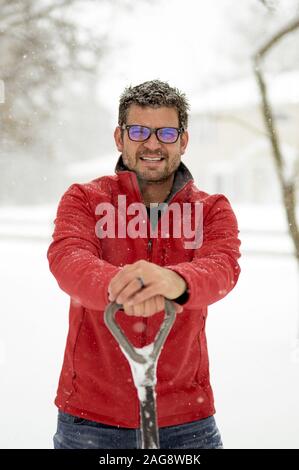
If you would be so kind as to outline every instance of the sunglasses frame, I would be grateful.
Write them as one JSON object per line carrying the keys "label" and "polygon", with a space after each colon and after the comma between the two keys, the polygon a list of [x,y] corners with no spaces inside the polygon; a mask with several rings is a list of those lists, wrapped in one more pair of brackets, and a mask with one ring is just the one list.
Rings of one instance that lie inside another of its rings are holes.
{"label": "sunglasses frame", "polygon": [[[127,130],[129,139],[134,142],[144,142],[148,140],[154,132],[158,141],[164,144],[172,144],[176,142],[181,134],[185,131],[183,127],[177,128],[178,127],[167,126],[156,128],[151,128],[147,126],[143,126],[138,124],[134,124],[130,125],[122,124],[124,125],[120,126],[122,130]],[[129,132],[131,127],[135,127],[136,126],[141,127],[150,130],[150,134],[149,135],[146,139],[140,140],[135,140],[130,137],[130,133]],[[178,133],[176,140],[172,142],[165,142],[160,139],[158,135],[158,131],[162,129],[175,129]]]}

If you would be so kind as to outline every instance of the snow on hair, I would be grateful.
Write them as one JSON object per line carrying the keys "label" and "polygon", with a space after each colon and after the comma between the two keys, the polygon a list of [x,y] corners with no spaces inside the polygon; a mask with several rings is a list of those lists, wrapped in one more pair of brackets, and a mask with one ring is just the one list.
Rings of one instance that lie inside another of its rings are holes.
{"label": "snow on hair", "polygon": [[152,80],[133,87],[129,85],[120,96],[118,123],[120,126],[126,122],[129,108],[132,104],[155,107],[165,106],[177,109],[179,120],[179,125],[186,129],[188,125],[188,111],[190,108],[188,101],[185,94],[181,92],[176,88],[170,87],[168,83],[157,80]]}

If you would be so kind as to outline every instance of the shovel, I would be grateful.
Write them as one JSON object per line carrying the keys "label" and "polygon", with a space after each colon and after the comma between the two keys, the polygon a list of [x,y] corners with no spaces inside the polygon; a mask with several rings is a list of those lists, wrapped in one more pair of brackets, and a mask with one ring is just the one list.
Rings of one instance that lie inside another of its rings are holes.
{"label": "shovel", "polygon": [[131,369],[134,383],[136,387],[138,395],[140,407],[141,436],[142,440],[142,449],[159,449],[159,432],[157,423],[155,386],[157,381],[156,373],[157,365],[160,353],[176,317],[175,307],[171,301],[165,299],[165,313],[164,320],[159,330],[153,343],[142,348],[137,348],[133,347],[115,320],[115,313],[122,308],[122,305],[113,302],[108,305],[104,313],[104,320],[106,325],[118,343],[123,353],[129,362]]}

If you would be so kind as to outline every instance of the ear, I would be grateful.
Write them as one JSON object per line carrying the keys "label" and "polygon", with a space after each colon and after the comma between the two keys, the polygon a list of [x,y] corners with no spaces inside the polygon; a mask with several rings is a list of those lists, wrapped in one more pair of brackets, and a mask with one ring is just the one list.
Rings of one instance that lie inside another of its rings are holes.
{"label": "ear", "polygon": [[123,144],[122,131],[120,127],[118,126],[117,126],[114,132],[114,137],[116,145],[116,146],[119,152],[122,152],[123,150]]}
{"label": "ear", "polygon": [[187,146],[188,145],[189,137],[188,131],[184,131],[182,135],[181,134],[180,142],[180,146],[181,154],[184,154]]}

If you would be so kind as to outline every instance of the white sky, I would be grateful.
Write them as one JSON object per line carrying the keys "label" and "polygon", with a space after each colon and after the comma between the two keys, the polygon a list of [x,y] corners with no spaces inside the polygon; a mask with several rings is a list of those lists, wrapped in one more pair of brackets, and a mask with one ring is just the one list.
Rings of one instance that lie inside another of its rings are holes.
{"label": "white sky", "polygon": [[[255,37],[263,42],[267,36],[265,15],[269,16],[259,0],[242,0],[241,4],[233,0],[151,0],[143,0],[139,2],[132,2],[133,7],[124,8],[111,1],[106,4],[99,2],[98,7],[83,7],[78,16],[81,23],[85,20],[88,27],[107,32],[108,43],[111,48],[106,54],[99,67],[102,73],[99,85],[99,98],[116,119],[119,97],[125,87],[130,84],[135,85],[144,81],[158,78],[166,81],[184,91],[190,100],[192,113],[192,102],[194,95],[234,75],[244,73],[244,65],[251,69],[250,58],[250,39],[246,44],[246,35]],[[276,6],[276,20],[280,18],[283,23],[294,16],[294,6],[298,0],[273,0],[272,4]]]}
{"label": "white sky", "polygon": [[[211,76],[211,70],[227,68],[227,60],[222,60],[222,52],[224,48],[229,48],[229,32],[225,31],[219,0],[213,0],[209,2],[202,0],[186,0],[182,2],[178,0],[156,0],[150,3],[141,3],[131,12],[122,12],[118,17],[114,16],[110,24],[109,33],[114,48],[104,61],[103,80],[100,85],[100,96],[103,102],[115,113],[119,97],[125,86],[129,84],[135,85],[144,81],[157,78],[164,80],[186,92],[188,97],[194,93],[204,79]],[[228,0],[223,0],[222,5]]]}
{"label": "white sky", "polygon": [[[100,75],[98,90],[99,101],[108,109],[111,115],[110,125],[114,127],[117,120],[119,97],[127,85],[136,85],[146,80],[161,79],[185,92],[191,104],[191,115],[198,102],[202,103],[207,96],[209,89],[222,85],[233,78],[253,77],[251,55],[258,45],[265,41],[274,30],[294,17],[298,0],[273,0],[272,4],[276,7],[276,14],[271,16],[259,0],[242,0],[241,4],[233,0],[160,0],[142,0],[138,2],[127,2],[127,8],[124,7],[125,2],[103,1],[94,4],[82,3],[81,8],[75,14],[78,21],[89,28],[107,35],[108,48],[99,65]],[[226,95],[227,101],[233,98]]]}

